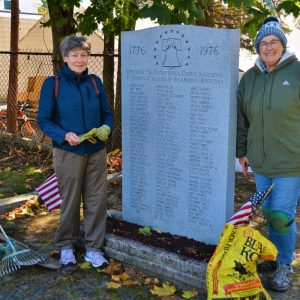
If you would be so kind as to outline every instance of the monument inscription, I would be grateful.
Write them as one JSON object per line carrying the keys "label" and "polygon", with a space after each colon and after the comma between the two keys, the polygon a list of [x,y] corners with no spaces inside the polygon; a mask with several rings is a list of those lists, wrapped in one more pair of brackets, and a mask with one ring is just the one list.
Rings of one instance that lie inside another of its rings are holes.
{"label": "monument inscription", "polygon": [[151,227],[162,231],[185,236],[207,243],[217,243],[225,222],[233,211],[235,147],[236,105],[235,95],[237,86],[238,70],[239,30],[221,30],[196,26],[172,25],[122,33],[121,45],[122,49],[122,116],[123,138],[122,142],[123,154],[123,218],[128,221]]}

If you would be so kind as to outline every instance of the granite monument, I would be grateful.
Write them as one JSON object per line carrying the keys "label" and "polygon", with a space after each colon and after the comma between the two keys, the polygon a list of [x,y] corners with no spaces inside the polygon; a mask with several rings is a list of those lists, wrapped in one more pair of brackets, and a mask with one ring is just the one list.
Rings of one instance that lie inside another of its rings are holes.
{"label": "granite monument", "polygon": [[130,32],[123,32],[121,38],[122,60],[122,122],[123,178],[122,207],[124,220],[190,238],[210,244],[216,244],[226,221],[233,213],[235,164],[236,114],[236,94],[238,79],[239,40],[239,30],[216,29],[198,26],[170,25]]}

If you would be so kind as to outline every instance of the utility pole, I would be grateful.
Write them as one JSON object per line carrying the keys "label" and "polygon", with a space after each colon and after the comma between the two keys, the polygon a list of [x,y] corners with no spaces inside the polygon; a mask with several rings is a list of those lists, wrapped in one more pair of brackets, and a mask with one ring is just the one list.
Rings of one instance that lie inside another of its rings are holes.
{"label": "utility pole", "polygon": [[7,128],[8,132],[13,133],[17,133],[17,116],[18,102],[17,98],[18,92],[18,52],[19,30],[19,0],[11,0],[11,22],[10,45],[10,49],[11,53],[10,57],[9,78],[8,92],[7,99]]}

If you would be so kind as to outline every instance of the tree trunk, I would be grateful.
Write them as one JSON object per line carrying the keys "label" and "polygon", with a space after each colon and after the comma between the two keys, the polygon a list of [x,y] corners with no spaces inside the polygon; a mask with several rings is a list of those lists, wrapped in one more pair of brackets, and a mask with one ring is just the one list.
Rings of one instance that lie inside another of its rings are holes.
{"label": "tree trunk", "polygon": [[8,93],[7,100],[7,131],[11,133],[17,133],[17,115],[18,103],[17,99],[18,89],[18,51],[19,29],[19,0],[11,0],[11,22],[10,45],[10,51],[12,52],[10,56],[9,79]]}
{"label": "tree trunk", "polygon": [[110,34],[106,34],[104,38],[104,52],[103,73],[103,83],[108,96],[111,107],[114,111],[114,57],[114,39],[115,37],[113,33]]}
{"label": "tree trunk", "polygon": [[63,62],[60,52],[60,43],[63,38],[70,35],[74,35],[76,32],[74,24],[74,19],[73,14],[74,6],[71,7],[73,8],[63,9],[60,0],[47,0],[49,12],[51,28],[52,29],[53,49],[53,63],[54,73],[56,74],[59,69],[61,69]]}
{"label": "tree trunk", "polygon": [[[118,53],[119,55],[117,72],[116,93],[114,109],[114,124],[115,122],[114,133],[112,139],[112,145],[113,149],[119,148],[120,150],[122,147],[122,112],[121,91],[121,50],[122,52],[121,45],[121,36],[120,34],[118,41]],[[125,30],[126,31],[131,31],[135,29],[136,19],[132,17],[132,15],[130,11],[127,12],[132,21]]]}
{"label": "tree trunk", "polygon": [[122,145],[122,133],[121,135],[122,130],[121,109],[122,111],[121,102],[121,38],[119,38],[119,46],[118,44],[119,53],[118,66],[117,73],[116,94],[115,104],[114,109],[114,124],[115,122],[114,134],[112,138],[112,143],[113,149],[117,149],[115,148],[121,149]]}

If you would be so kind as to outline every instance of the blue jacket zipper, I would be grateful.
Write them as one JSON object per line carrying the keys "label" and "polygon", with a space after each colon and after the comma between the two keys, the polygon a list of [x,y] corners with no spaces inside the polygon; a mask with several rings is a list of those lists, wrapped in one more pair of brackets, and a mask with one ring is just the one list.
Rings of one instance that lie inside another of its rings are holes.
{"label": "blue jacket zipper", "polygon": [[[81,103],[83,118],[85,132],[87,132],[87,127],[86,123],[85,114],[84,101],[81,88],[80,85],[80,78],[78,75],[77,79],[77,83],[76,81],[80,94]],[[83,147],[84,145],[84,152],[86,155],[87,151],[86,146],[84,142]]]}

